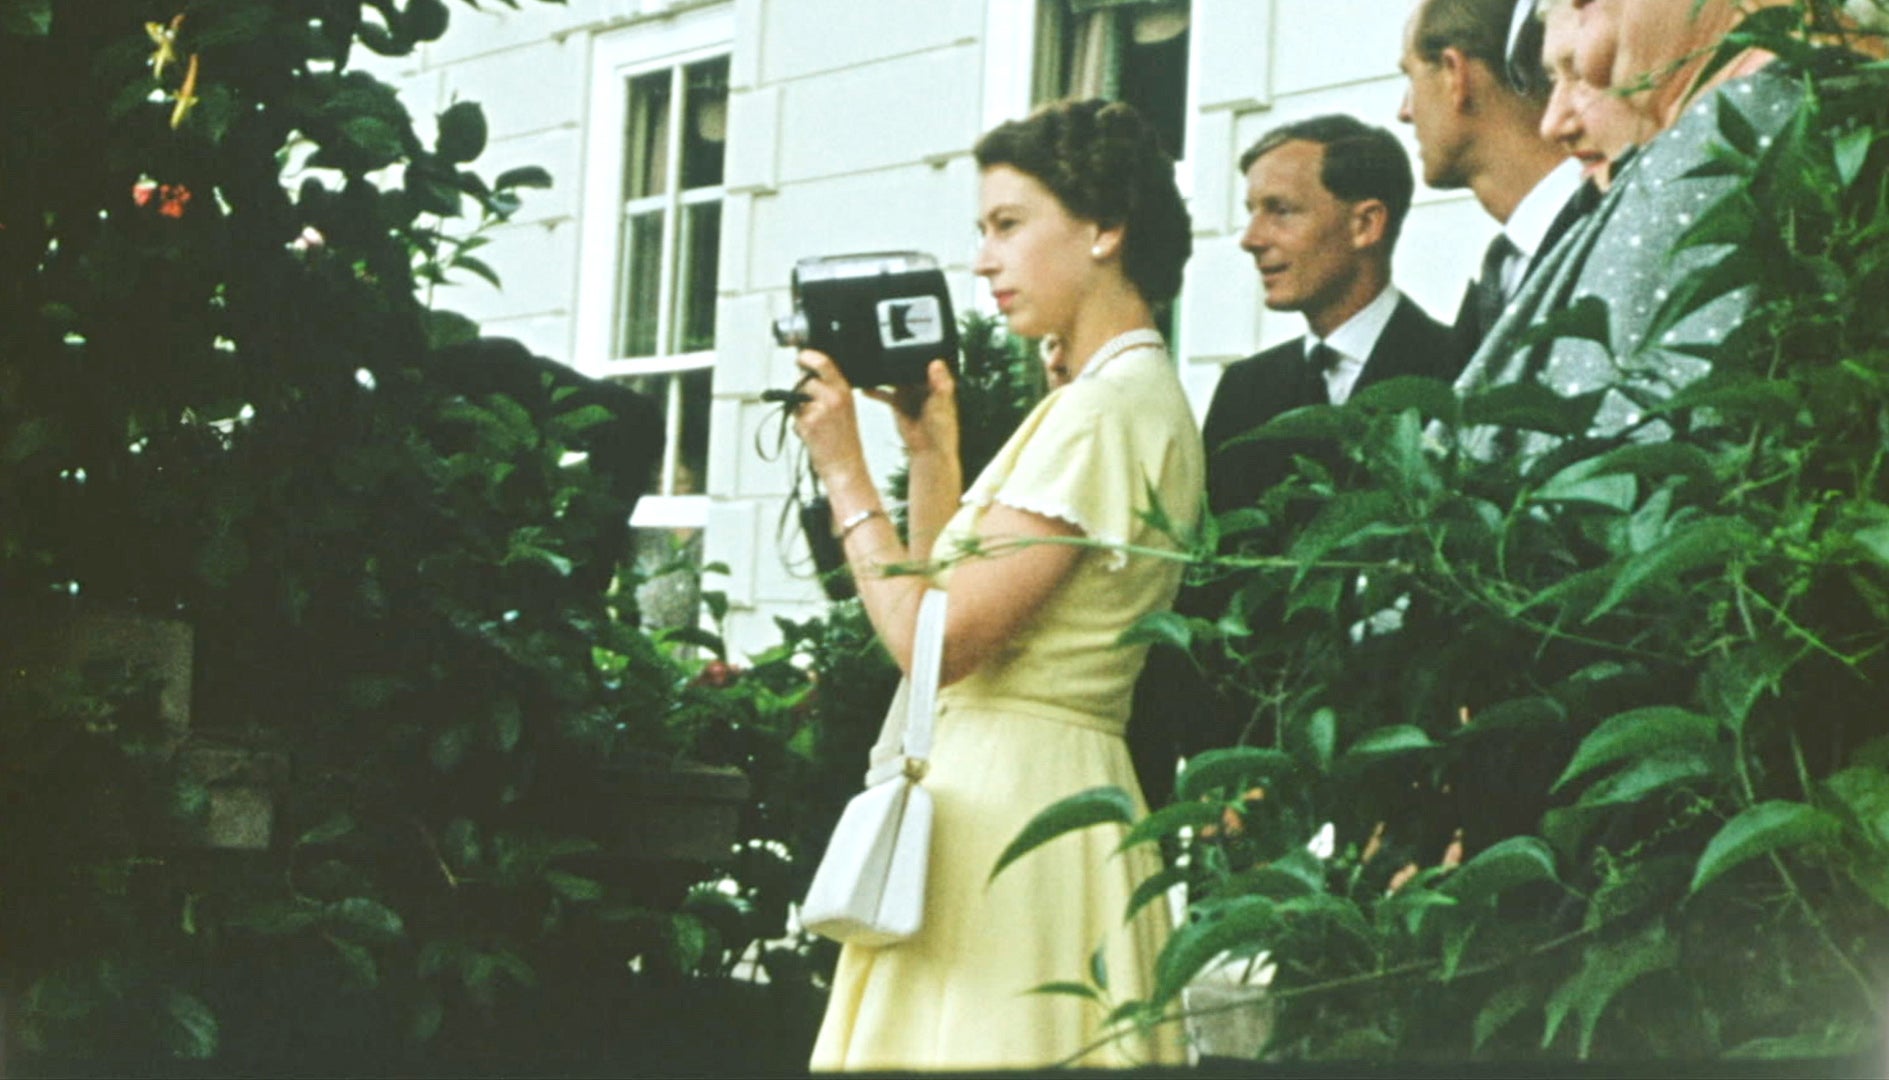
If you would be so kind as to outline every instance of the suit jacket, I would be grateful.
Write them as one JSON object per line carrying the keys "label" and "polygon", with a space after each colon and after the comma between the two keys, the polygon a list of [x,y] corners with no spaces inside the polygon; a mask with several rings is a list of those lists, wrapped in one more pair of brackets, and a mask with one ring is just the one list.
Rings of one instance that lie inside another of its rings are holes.
{"label": "suit jacket", "polygon": [[[1202,429],[1208,456],[1207,486],[1210,505],[1216,514],[1255,503],[1261,494],[1287,476],[1293,456],[1306,454],[1311,447],[1293,441],[1249,441],[1228,448],[1225,443],[1289,410],[1328,402],[1326,383],[1306,362],[1303,336],[1229,365],[1215,391]],[[1400,299],[1352,391],[1398,376],[1419,375],[1453,382],[1467,357],[1458,354],[1450,329],[1435,321],[1407,296]]]}
{"label": "suit jacket", "polygon": [[[1207,482],[1209,504],[1215,514],[1256,503],[1262,493],[1288,475],[1293,457],[1330,453],[1329,448],[1296,441],[1250,441],[1226,448],[1225,442],[1293,409],[1329,401],[1324,378],[1309,368],[1302,337],[1229,365],[1214,393],[1202,431],[1208,455]],[[1240,737],[1249,703],[1218,699],[1184,656],[1168,648],[1152,649],[1134,696],[1128,741],[1138,778],[1151,806],[1163,804],[1171,795],[1176,757],[1212,747],[1231,745]],[[1398,376],[1419,375],[1453,381],[1464,360],[1454,352],[1450,329],[1432,318],[1407,297],[1402,297],[1379,338],[1352,391]],[[1224,587],[1183,588],[1175,607],[1183,614],[1214,618],[1231,595]]]}
{"label": "suit jacket", "polygon": [[[1533,257],[1529,260],[1512,296],[1518,296],[1524,284],[1544,262],[1562,236],[1597,205],[1600,193],[1592,181],[1582,184],[1564,204],[1552,221]],[[1460,373],[1493,326],[1494,320],[1484,321],[1476,299],[1483,283],[1478,279],[1470,282],[1459,308],[1452,331],[1460,357],[1456,374]]]}

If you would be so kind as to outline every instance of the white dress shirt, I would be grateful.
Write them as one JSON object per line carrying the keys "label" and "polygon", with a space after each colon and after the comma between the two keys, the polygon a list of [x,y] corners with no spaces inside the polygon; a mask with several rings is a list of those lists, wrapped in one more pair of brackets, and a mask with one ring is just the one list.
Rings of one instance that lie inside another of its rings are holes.
{"label": "white dress shirt", "polygon": [[1507,261],[1502,270],[1503,296],[1512,299],[1533,260],[1537,257],[1554,221],[1580,189],[1584,181],[1580,161],[1569,157],[1542,178],[1519,202],[1502,229],[1519,253]]}
{"label": "white dress shirt", "polygon": [[1402,295],[1395,287],[1387,285],[1371,302],[1322,340],[1309,333],[1304,340],[1308,363],[1313,350],[1320,344],[1326,345],[1338,355],[1338,361],[1325,375],[1330,401],[1334,404],[1343,404],[1348,398],[1385,328],[1394,314]]}

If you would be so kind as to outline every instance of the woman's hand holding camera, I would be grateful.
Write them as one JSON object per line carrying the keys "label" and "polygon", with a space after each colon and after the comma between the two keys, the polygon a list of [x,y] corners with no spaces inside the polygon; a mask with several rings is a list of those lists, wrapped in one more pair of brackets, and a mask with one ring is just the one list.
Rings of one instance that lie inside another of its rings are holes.
{"label": "woman's hand holding camera", "polygon": [[[802,350],[795,361],[805,375],[795,389],[805,398],[794,411],[795,430],[807,447],[814,468],[830,487],[837,476],[856,466],[863,471],[864,462],[851,386],[829,355],[812,350]],[[867,396],[892,406],[902,441],[912,457],[958,453],[958,423],[954,378],[947,363],[937,359],[927,367],[927,384],[865,391]]]}

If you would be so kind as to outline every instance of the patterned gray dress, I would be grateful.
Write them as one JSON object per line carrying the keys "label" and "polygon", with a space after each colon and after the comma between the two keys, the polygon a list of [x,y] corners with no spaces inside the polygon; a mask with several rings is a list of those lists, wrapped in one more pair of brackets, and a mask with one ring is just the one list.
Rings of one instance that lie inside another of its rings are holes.
{"label": "patterned gray dress", "polygon": [[[1779,62],[1725,83],[1688,105],[1680,119],[1621,164],[1610,192],[1588,217],[1564,235],[1504,312],[1456,383],[1461,394],[1533,379],[1565,397],[1604,391],[1590,434],[1603,437],[1632,431],[1635,437],[1658,439],[1668,434],[1663,425],[1643,422],[1643,410],[1711,370],[1707,355],[1740,328],[1756,297],[1749,285],[1725,292],[1675,321],[1661,318],[1662,307],[1695,275],[1720,263],[1734,250],[1721,242],[1678,248],[1679,241],[1714,203],[1739,188],[1740,176],[1695,174],[1712,160],[1721,138],[1721,110],[1734,109],[1747,122],[1759,147],[1767,146],[1791,119],[1804,97],[1803,77]],[[1525,342],[1530,328],[1592,297],[1606,303],[1606,344],[1588,337],[1559,336],[1547,341]],[[1556,444],[1557,438],[1475,426],[1460,433],[1463,450],[1484,460],[1518,453],[1530,459]]]}

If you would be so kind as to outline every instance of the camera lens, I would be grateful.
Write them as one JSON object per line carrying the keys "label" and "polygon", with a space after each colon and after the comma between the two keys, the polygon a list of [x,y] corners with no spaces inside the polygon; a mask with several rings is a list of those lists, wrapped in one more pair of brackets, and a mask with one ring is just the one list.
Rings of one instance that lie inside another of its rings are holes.
{"label": "camera lens", "polygon": [[772,330],[775,339],[779,345],[790,347],[804,347],[810,339],[809,325],[805,313],[800,311],[796,311],[773,321]]}

